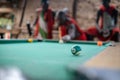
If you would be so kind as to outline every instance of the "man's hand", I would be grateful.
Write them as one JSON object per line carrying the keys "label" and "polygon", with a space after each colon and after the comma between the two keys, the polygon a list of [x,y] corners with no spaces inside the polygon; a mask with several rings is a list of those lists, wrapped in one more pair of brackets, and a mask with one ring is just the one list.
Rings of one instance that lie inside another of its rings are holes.
{"label": "man's hand", "polygon": [[66,35],[62,37],[62,40],[65,41],[70,41],[71,39],[72,38],[68,35]]}
{"label": "man's hand", "polygon": [[109,37],[111,33],[111,30],[107,29],[103,30],[102,31],[102,36],[105,38]]}
{"label": "man's hand", "polygon": [[99,34],[102,34],[103,30],[101,29],[100,28],[98,24],[96,24],[96,28],[97,28]]}

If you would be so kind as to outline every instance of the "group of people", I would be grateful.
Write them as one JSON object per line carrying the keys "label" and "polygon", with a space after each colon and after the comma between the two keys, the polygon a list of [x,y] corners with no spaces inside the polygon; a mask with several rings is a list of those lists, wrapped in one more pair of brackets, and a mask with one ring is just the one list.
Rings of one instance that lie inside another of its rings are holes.
{"label": "group of people", "polygon": [[111,0],[102,0],[102,4],[99,9],[97,14],[96,25],[95,27],[91,27],[85,30],[82,30],[75,20],[68,14],[68,10],[67,9],[61,10],[57,12],[52,11],[49,6],[49,1],[47,0],[42,0],[41,8],[37,9],[37,17],[35,21],[35,25],[36,25],[34,33],[34,38],[36,38],[40,37],[44,39],[50,39],[54,38],[52,36],[53,26],[56,22],[57,24],[57,26],[60,31],[60,35],[62,40],[64,41],[75,40],[94,40],[94,39],[96,36],[99,40],[104,41],[112,40],[118,42],[119,40],[119,33],[120,31],[118,27],[117,26],[118,16],[118,12],[116,8],[112,5],[110,5]]}

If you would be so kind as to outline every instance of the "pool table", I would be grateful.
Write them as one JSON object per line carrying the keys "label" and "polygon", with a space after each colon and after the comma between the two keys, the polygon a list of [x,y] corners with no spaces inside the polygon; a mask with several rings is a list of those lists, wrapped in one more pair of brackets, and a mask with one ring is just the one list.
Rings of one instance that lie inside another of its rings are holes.
{"label": "pool table", "polygon": [[[94,57],[108,47],[110,43],[108,42],[103,42],[103,45],[101,46],[97,46],[97,42],[79,41],[70,41],[62,44],[58,43],[58,40],[32,40],[34,41],[30,43],[27,39],[23,40],[0,40],[0,67],[3,66],[14,66],[18,67],[23,71],[26,76],[30,78],[30,80],[70,80],[71,76],[69,70],[71,68],[76,68],[81,65],[83,65],[87,61]],[[71,53],[71,49],[73,45],[78,45],[80,46],[82,50],[79,56],[75,56]]]}

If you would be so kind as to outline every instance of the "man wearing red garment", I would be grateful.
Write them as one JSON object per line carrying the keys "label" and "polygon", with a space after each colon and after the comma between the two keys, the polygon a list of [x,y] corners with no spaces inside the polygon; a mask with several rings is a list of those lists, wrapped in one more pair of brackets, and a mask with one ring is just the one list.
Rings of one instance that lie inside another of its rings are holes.
{"label": "man wearing red garment", "polygon": [[75,20],[68,16],[64,11],[60,11],[58,14],[57,21],[58,19],[58,25],[60,29],[61,33],[61,36],[63,37],[61,37],[63,41],[76,40],[86,40],[87,39],[85,34],[80,28],[77,24]]}
{"label": "man wearing red garment", "polygon": [[47,0],[42,0],[42,8],[37,9],[37,17],[35,22],[36,28],[34,33],[34,37],[36,38],[40,36],[42,39],[52,39],[52,33],[54,22],[54,13],[49,7],[49,1]]}
{"label": "man wearing red garment", "polygon": [[108,40],[119,41],[119,32],[120,32],[118,28],[116,26],[117,24],[118,12],[113,5],[110,5],[111,0],[102,0],[102,5],[99,10],[97,14],[97,18],[96,23],[97,23],[96,27],[93,27],[87,30],[87,34],[92,37],[87,37],[91,40],[93,40],[94,37],[98,37],[99,40],[106,41]]}

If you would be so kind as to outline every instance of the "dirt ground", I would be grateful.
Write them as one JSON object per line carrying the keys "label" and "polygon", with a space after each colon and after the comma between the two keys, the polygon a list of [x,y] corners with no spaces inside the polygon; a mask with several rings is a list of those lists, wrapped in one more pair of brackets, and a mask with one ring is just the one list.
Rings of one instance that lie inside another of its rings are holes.
{"label": "dirt ground", "polygon": [[118,69],[120,69],[120,43],[115,43],[115,45],[114,46],[110,46],[98,55],[97,56],[93,58],[85,64],[86,66],[93,67],[107,68]]}

